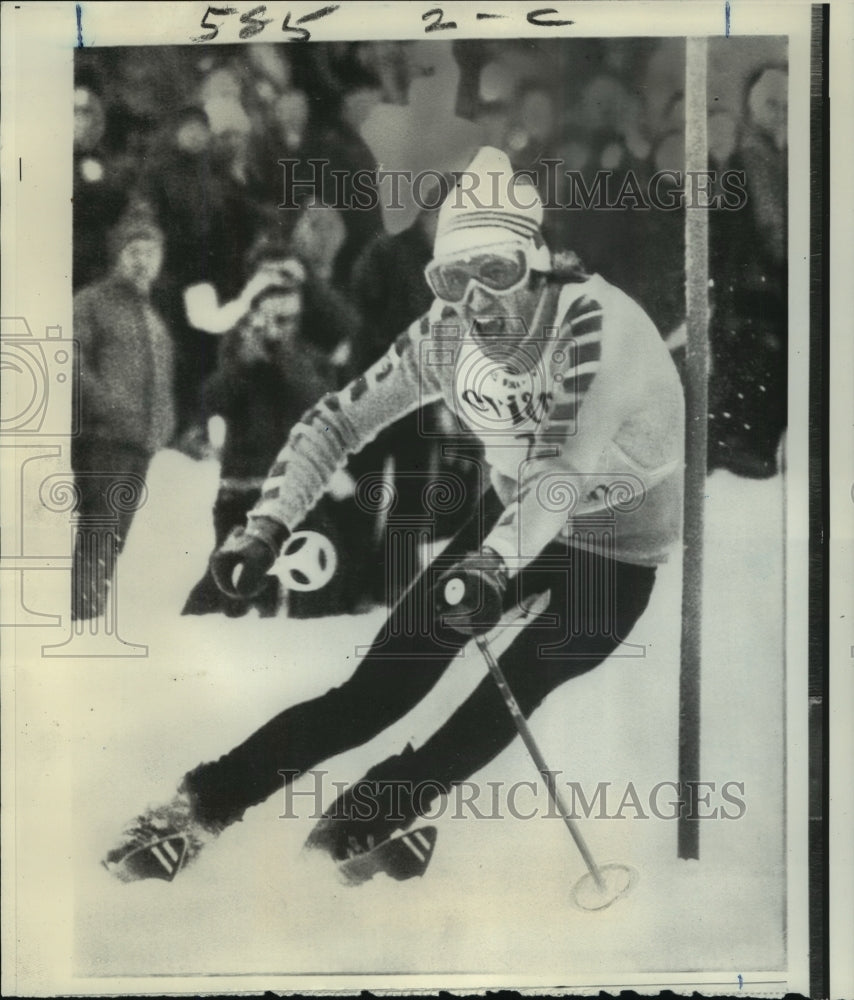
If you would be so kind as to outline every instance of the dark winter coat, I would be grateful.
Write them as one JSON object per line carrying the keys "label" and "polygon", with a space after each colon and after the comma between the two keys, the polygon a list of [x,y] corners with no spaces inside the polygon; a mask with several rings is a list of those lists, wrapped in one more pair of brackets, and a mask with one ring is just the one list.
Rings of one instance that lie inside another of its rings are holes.
{"label": "dark winter coat", "polygon": [[162,319],[147,299],[131,285],[111,276],[81,289],[74,298],[74,336],[79,364],[78,390],[75,397],[83,439],[98,438],[131,445],[150,455],[169,442],[174,426],[173,393],[173,346]]}
{"label": "dark winter coat", "polygon": [[395,235],[382,234],[369,243],[355,263],[351,284],[351,293],[362,314],[364,321],[359,342],[354,344],[355,366],[360,372],[382,356],[398,335],[417,317],[427,311],[434,298],[424,276],[424,268],[432,259],[434,248],[417,220],[410,227]]}
{"label": "dark winter coat", "polygon": [[169,149],[152,156],[140,184],[139,195],[152,206],[166,237],[164,267],[158,284],[180,298],[186,286],[198,282],[212,282],[222,299],[232,298],[240,292],[243,259],[251,246],[260,221],[258,213],[247,192],[228,175],[228,164],[210,154],[191,155],[176,149]]}
{"label": "dark winter coat", "polygon": [[221,458],[221,475],[223,479],[262,480],[291,429],[303,413],[336,385],[335,371],[320,351],[305,343],[294,346],[278,344],[271,346],[266,359],[246,362],[241,350],[242,330],[235,330],[228,334],[222,344],[218,368],[206,383],[204,394],[205,409],[208,415],[220,415],[226,420],[227,430]]}

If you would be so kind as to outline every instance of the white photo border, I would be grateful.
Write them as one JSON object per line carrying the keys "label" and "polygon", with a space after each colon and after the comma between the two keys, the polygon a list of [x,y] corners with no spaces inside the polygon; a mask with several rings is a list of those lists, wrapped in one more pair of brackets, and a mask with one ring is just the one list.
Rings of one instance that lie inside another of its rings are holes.
{"label": "white photo border", "polygon": [[[733,990],[733,976],[714,973],[678,974],[663,982],[654,974],[608,976],[578,984],[550,982],[533,972],[508,977],[405,975],[324,978],[278,975],[80,978],[73,973],[73,889],[65,851],[56,849],[56,837],[69,836],[73,761],[69,717],[74,698],[74,665],[40,658],[41,629],[4,629],[3,682],[3,990],[7,995],[108,994],[346,990],[455,990],[469,992],[500,988],[577,992],[619,990],[725,993]],[[23,3],[3,6],[3,316],[24,317],[36,335],[51,327],[71,331],[71,101],[75,49],[81,36],[85,46],[185,45],[198,35],[207,3]],[[809,994],[809,958],[807,834],[807,675],[809,623],[807,619],[809,402],[807,372],[809,313],[809,199],[789,197],[789,412],[786,487],[786,548],[787,848],[788,857],[787,968],[744,976],[744,995]],[[573,25],[547,28],[550,37],[656,37],[723,34],[728,22],[732,34],[789,36],[789,191],[810,189],[808,136],[810,116],[810,4],[636,2],[555,2],[552,6]],[[333,15],[312,24],[313,40],[424,39],[426,4],[345,1]],[[459,25],[455,38],[537,37],[545,30],[525,17],[538,3],[449,3],[443,8]],[[836,277],[835,317],[850,307],[850,270],[839,270],[848,253],[839,224],[834,237],[832,268]],[[832,346],[832,392],[842,400],[846,389],[838,383],[852,372],[850,340],[842,343],[838,324]],[[322,4],[272,1],[267,10],[275,18],[316,11]],[[850,897],[831,879],[831,908],[850,911]],[[22,524],[38,514],[7,495],[7,507]],[[841,63],[851,64],[851,37],[840,14]],[[508,12],[505,20],[475,20],[480,8]],[[239,39],[223,27],[213,44],[233,44]],[[841,66],[831,63],[831,87],[842,87]],[[834,829],[831,850],[839,853],[846,831]],[[850,125],[842,149],[834,148],[835,163],[851,148]],[[844,693],[852,680],[838,671],[834,681]],[[232,0],[229,5],[244,13],[258,4]],[[261,44],[277,39],[263,34],[243,44]],[[67,386],[57,394],[62,406],[71,404]],[[840,556],[837,572],[850,573],[850,564]],[[849,950],[836,939],[838,961]],[[851,443],[837,430],[839,450]],[[848,973],[836,963],[837,982]],[[852,512],[840,501],[840,519]],[[431,36],[448,41],[447,31]]]}

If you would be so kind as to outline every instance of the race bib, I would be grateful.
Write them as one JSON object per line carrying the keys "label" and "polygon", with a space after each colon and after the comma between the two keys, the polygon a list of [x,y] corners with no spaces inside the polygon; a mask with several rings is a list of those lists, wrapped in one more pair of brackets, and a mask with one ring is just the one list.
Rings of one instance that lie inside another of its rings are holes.
{"label": "race bib", "polygon": [[497,434],[508,435],[535,434],[547,419],[552,400],[552,392],[546,388],[545,374],[539,365],[529,372],[517,373],[505,364],[486,357],[476,346],[462,351],[456,367],[454,394],[455,413],[476,433],[482,435]]}

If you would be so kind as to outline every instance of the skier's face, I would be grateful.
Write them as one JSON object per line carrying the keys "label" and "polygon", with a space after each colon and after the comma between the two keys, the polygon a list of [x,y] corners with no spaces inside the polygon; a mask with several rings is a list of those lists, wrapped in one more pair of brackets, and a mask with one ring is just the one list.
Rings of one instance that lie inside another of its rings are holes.
{"label": "skier's face", "polygon": [[468,328],[482,341],[501,339],[517,328],[520,320],[526,320],[531,310],[531,294],[525,286],[508,293],[495,293],[474,282],[468,290],[462,304],[461,314]]}
{"label": "skier's face", "polygon": [[531,288],[531,274],[524,252],[517,247],[485,248],[451,258],[434,260],[426,271],[428,282],[438,298],[454,305],[467,330],[484,346],[492,342],[509,346],[508,341],[517,339],[532,315],[539,293]]}

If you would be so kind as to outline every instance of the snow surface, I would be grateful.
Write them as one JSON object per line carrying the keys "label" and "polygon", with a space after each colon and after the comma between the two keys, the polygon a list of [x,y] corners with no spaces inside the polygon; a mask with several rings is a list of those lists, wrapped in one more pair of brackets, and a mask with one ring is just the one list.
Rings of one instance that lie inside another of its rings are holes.
{"label": "snow surface", "polygon": [[[120,632],[125,639],[149,644],[145,659],[90,661],[74,680],[74,968],[78,975],[369,973],[412,972],[512,976],[536,973],[547,984],[606,968],[611,973],[714,971],[735,977],[785,965],[783,556],[783,479],[752,483],[718,470],[708,480],[703,637],[702,780],[744,782],[747,811],[741,819],[703,821],[700,861],[677,860],[675,820],[639,819],[629,806],[621,819],[586,819],[579,824],[597,860],[625,862],[639,871],[639,881],[630,895],[598,914],[580,911],[571,904],[571,888],[586,870],[561,821],[552,818],[454,819],[452,803],[440,818],[436,854],[425,878],[397,884],[383,875],[356,889],[342,886],[328,860],[299,853],[312,825],[312,799],[294,799],[295,818],[282,818],[284,798],[276,794],[227,831],[174,882],[116,883],[98,864],[124,824],[147,803],[170,797],[180,777],[198,762],[218,757],[287,705],[322,692],[347,677],[355,664],[354,645],[368,643],[384,617],[381,611],[322,620],[186,618],[177,612],[204,565],[213,540],[209,512],[216,491],[217,465],[164,451],[150,468],[150,501],[138,514],[119,566]],[[680,569],[678,559],[661,569],[651,603],[629,639],[647,648],[644,657],[617,657],[555,691],[532,717],[531,726],[551,767],[591,792],[599,781],[614,782],[608,811],[615,812],[629,780],[644,798],[657,782],[677,780]],[[458,660],[418,708],[369,744],[326,763],[330,780],[351,781],[409,740],[422,741],[479,680],[484,667],[474,654]],[[536,781],[541,812],[548,808],[542,785],[519,739],[478,775],[478,783]],[[303,778],[296,789],[311,791],[314,778]],[[532,801],[520,792],[520,809]],[[336,792],[328,783],[325,805]]]}

